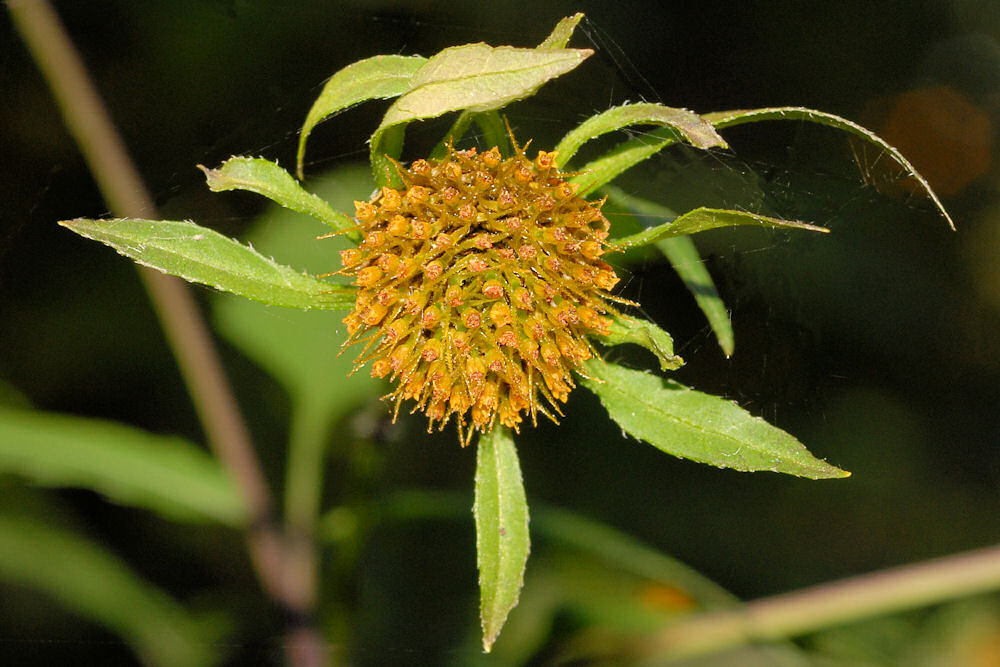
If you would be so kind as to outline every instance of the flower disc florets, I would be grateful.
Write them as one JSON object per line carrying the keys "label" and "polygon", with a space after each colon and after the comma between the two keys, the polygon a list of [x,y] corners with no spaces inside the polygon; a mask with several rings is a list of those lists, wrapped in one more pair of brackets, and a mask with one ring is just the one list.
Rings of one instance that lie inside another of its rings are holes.
{"label": "flower disc florets", "polygon": [[364,241],[357,247],[342,252],[343,273],[354,277],[359,289],[354,309],[344,320],[350,333],[346,345],[367,342],[356,363],[372,362],[372,376],[387,377],[397,385],[390,395],[397,407],[407,398],[442,427],[453,413],[457,416],[461,441],[467,444],[472,430],[487,431],[497,422],[515,429],[527,411],[534,422],[538,411],[553,416],[538,399],[540,393],[557,413],[574,385],[571,371],[594,354],[586,336],[607,333],[611,324],[608,291],[619,281],[612,268],[602,261],[609,226],[598,202],[585,201],[557,169],[554,153],[539,152],[532,162],[519,147],[514,157],[504,160],[496,147],[479,155],[475,150],[451,149],[443,160],[416,160],[409,168],[397,167],[404,186],[400,189],[384,187],[368,202],[354,202]]}

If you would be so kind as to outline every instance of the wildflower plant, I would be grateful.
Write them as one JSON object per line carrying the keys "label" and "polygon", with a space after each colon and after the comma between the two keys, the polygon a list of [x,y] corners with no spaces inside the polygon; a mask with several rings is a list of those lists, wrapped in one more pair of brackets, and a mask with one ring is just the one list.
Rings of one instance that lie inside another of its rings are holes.
{"label": "wildflower plant", "polygon": [[[518,142],[498,111],[535,93],[544,83],[579,66],[592,52],[566,46],[582,14],[565,18],[538,48],[493,47],[480,43],[448,48],[433,56],[377,56],[346,66],[327,82],[301,130],[296,177],[269,160],[235,156],[216,169],[203,169],[212,191],[249,190],[316,219],[355,245],[330,258],[331,273],[317,277],[277,263],[243,244],[188,221],[76,219],[60,223],[79,234],[106,243],[142,265],[270,305],[344,311],[347,335],[341,353],[355,355],[355,370],[389,381],[386,398],[395,418],[401,408],[425,414],[430,430],[454,422],[463,448],[476,440],[475,516],[484,649],[489,650],[519,596],[529,550],[528,513],[513,434],[540,415],[558,422],[564,404],[578,383],[594,393],[623,431],[675,456],[740,471],[768,470],[815,479],[844,477],[850,474],[812,456],[798,440],[725,399],[695,391],[658,375],[605,361],[602,350],[622,344],[638,344],[654,354],[663,372],[682,365],[667,331],[630,313],[637,304],[614,293],[620,279],[606,258],[633,248],[650,245],[662,250],[690,287],[727,354],[732,352],[732,330],[705,269],[687,260],[698,255],[688,235],[713,228],[744,225],[826,232],[822,227],[742,211],[698,208],[632,234],[615,228],[602,209],[610,201],[640,216],[664,217],[657,204],[628,195],[610,184],[623,172],[676,142],[707,150],[728,147],[717,131],[733,125],[780,118],[830,125],[880,148],[915,180],[950,223],[936,196],[900,153],[864,128],[837,116],[803,108],[772,108],[703,114],[651,103],[619,105],[587,119],[549,151]],[[302,187],[305,146],[316,124],[365,100],[396,98],[369,140],[374,193],[345,214]],[[411,122],[458,113],[447,134],[427,158],[401,162],[404,132]],[[581,166],[573,162],[579,148],[593,138],[636,125],[657,126]],[[489,149],[463,148],[462,139],[475,124]]]}

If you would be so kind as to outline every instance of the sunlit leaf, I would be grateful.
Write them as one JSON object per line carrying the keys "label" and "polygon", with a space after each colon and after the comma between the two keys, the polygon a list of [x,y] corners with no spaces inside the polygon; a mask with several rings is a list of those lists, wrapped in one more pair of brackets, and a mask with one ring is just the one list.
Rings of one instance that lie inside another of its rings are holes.
{"label": "sunlit leaf", "polygon": [[34,518],[0,515],[0,579],[40,591],[67,609],[102,625],[125,640],[137,654],[143,664],[183,667],[214,664],[217,657],[205,627],[176,601],[130,570],[126,564],[94,542],[72,533],[69,529],[51,527]]}
{"label": "sunlit leaf", "polygon": [[540,49],[554,49],[565,48],[577,26],[584,16],[584,13],[578,13],[571,16],[562,18],[550,34],[537,48]]}
{"label": "sunlit leaf", "polygon": [[468,110],[475,112],[495,110],[532,94],[547,81],[573,69],[593,52],[586,49],[527,49],[508,46],[492,47],[483,43],[475,43],[445,49],[432,57],[413,75],[408,88],[391,106],[371,138],[371,161],[376,184],[383,184],[392,173],[392,166],[385,156],[394,156],[387,142],[387,133],[412,121],[436,117],[451,111]]}
{"label": "sunlit leaf", "polygon": [[578,196],[585,196],[615,179],[623,172],[650,157],[666,147],[678,142],[677,133],[670,128],[659,128],[636,136],[620,144],[604,155],[584,165],[577,170],[578,174],[568,180],[578,186]]}
{"label": "sunlit leaf", "polygon": [[651,351],[658,359],[662,370],[673,370],[679,368],[684,363],[682,358],[673,354],[673,340],[669,333],[649,321],[618,315],[613,318],[609,334],[595,338],[602,344],[612,346],[627,343],[637,344]]}
{"label": "sunlit leaf", "polygon": [[744,225],[751,225],[777,228],[798,229],[828,233],[829,229],[802,222],[779,219],[742,211],[723,209],[714,209],[701,207],[688,212],[668,222],[646,229],[641,232],[614,240],[612,248],[623,251],[633,247],[648,245],[667,238],[688,235],[716,228]]}
{"label": "sunlit leaf", "polygon": [[195,282],[271,305],[308,309],[313,308],[343,310],[353,307],[354,289],[325,282],[268,259],[252,249],[209,229],[187,221],[159,221],[132,219],[93,220],[80,218],[59,223],[85,237],[105,243],[140,264]]}
{"label": "sunlit leaf", "polygon": [[909,161],[896,149],[874,133],[860,125],[836,115],[806,108],[796,107],[774,107],[746,110],[732,110],[704,114],[703,118],[712,123],[717,129],[743,124],[771,120],[791,120],[806,121],[831,127],[845,131],[873,144],[886,152],[910,176],[917,182],[953,230],[954,223],[941,202],[928,183],[915,169]]}
{"label": "sunlit leaf", "polygon": [[408,89],[412,75],[426,62],[426,58],[418,56],[383,55],[366,59],[349,65],[336,73],[329,79],[308,113],[301,131],[297,157],[297,172],[299,179],[303,179],[303,164],[306,142],[313,128],[321,121],[356,104],[373,99],[384,99],[398,96]]}
{"label": "sunlit leaf", "polygon": [[354,229],[358,224],[345,214],[332,208],[327,202],[302,188],[289,173],[273,162],[259,158],[233,157],[228,160],[218,169],[209,169],[199,165],[206,176],[209,188],[215,192],[231,190],[246,190],[265,196],[283,207],[313,216],[338,232],[346,232]]}
{"label": "sunlit leaf", "polygon": [[682,140],[698,148],[727,147],[726,141],[715,131],[712,125],[695,113],[684,109],[674,108],[652,103],[637,103],[611,108],[588,119],[567,134],[556,147],[559,165],[565,166],[569,163],[583,144],[601,135],[634,125],[660,125],[673,132]]}
{"label": "sunlit leaf", "polygon": [[614,421],[627,433],[673,455],[716,466],[744,471],[773,471],[815,479],[845,477],[849,474],[812,456],[800,442],[789,434],[748,413],[731,401],[699,392],[654,375],[629,369],[593,358],[584,365],[588,378],[581,378],[581,382],[598,396]]}
{"label": "sunlit leaf", "polygon": [[483,647],[488,653],[499,634],[511,609],[516,605],[523,582],[525,567],[530,548],[528,525],[528,511],[516,449],[510,432],[505,428],[498,426],[478,440],[474,512],[477,535],[477,559],[481,600],[481,617],[483,632]]}
{"label": "sunlit leaf", "polygon": [[0,408],[0,472],[18,475],[42,486],[88,488],[118,503],[149,509],[170,518],[188,521],[213,521],[233,526],[243,525],[246,512],[231,480],[214,459],[196,445],[177,437],[156,435],[112,422],[25,410]]}
{"label": "sunlit leaf", "polygon": [[[728,311],[693,241],[687,235],[659,240],[654,244],[667,259],[693,296],[709,323],[723,352],[727,357],[732,355],[734,350],[734,334]],[[632,212],[645,223],[643,227],[653,227],[657,221],[676,217],[676,213],[670,209],[654,202],[627,194],[615,187],[606,185],[602,189],[610,201]]]}

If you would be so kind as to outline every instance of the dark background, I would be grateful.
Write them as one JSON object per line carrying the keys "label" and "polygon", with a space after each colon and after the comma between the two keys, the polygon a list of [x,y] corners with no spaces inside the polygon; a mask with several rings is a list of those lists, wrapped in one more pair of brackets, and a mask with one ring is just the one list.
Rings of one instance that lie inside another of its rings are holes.
{"label": "dark background", "polygon": [[[686,384],[731,398],[800,438],[817,455],[854,473],[848,480],[816,482],[767,474],[739,474],[680,461],[622,436],[589,394],[574,392],[563,425],[527,428],[518,440],[528,497],[599,519],[684,561],[745,599],[997,542],[1000,465],[1000,220],[995,139],[1000,97],[1000,7],[980,1],[691,3],[629,2],[203,2],[56,2],[165,217],[194,220],[234,236],[243,233],[265,205],[253,196],[211,195],[195,165],[216,165],[232,154],[253,154],[293,165],[298,129],[326,77],[355,60],[381,53],[432,54],[446,46],[474,41],[530,47],[541,41],[559,18],[581,10],[588,16],[570,44],[598,51],[575,72],[547,85],[537,99],[507,109],[518,137],[548,147],[578,122],[612,104],[643,99],[703,111],[774,105],[812,106],[867,124],[903,150],[937,187],[958,228],[953,233],[925,201],[870,154],[855,163],[849,140],[832,130],[792,123],[740,127],[725,133],[733,148],[704,155],[682,149],[657,157],[621,182],[630,191],[688,206],[711,204],[746,207],[826,225],[834,232],[826,237],[722,230],[697,238],[734,321],[737,354],[724,359],[691,298],[665,263],[649,261],[629,267],[624,293],[643,302],[647,314],[673,333],[687,364],[677,375]],[[108,212],[8,16],[0,15],[0,378],[40,409],[102,417],[201,441],[200,428],[129,262],[55,225],[58,220]],[[357,609],[353,649],[360,663],[452,660],[476,613],[472,521],[410,526],[378,532],[337,594]],[[63,492],[59,505],[146,576],[185,600],[212,593],[241,613],[235,659],[273,654],[279,625],[258,594],[238,536],[167,524],[78,492]],[[457,448],[453,433],[428,439],[415,418],[371,445],[380,464],[377,489],[423,486],[471,494],[474,452]],[[101,644],[119,659],[114,639],[17,586],[1,587],[0,649],[22,650],[21,638]],[[273,480],[280,481],[287,404],[273,382],[233,348],[222,347]],[[370,102],[318,127],[310,142],[308,173],[366,159],[366,139],[387,104]],[[409,131],[408,158],[432,144],[443,126],[432,123]],[[5,481],[2,503],[34,502],[35,492]],[[335,497],[344,469],[333,467],[329,493]]]}

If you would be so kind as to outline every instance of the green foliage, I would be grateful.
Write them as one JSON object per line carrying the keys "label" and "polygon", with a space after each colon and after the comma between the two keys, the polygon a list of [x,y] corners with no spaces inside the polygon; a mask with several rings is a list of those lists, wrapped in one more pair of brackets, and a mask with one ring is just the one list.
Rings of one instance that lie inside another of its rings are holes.
{"label": "green foliage", "polygon": [[517,603],[523,581],[525,568],[530,548],[528,525],[528,509],[516,450],[509,430],[498,426],[490,433],[480,438],[477,449],[474,514],[477,538],[477,555],[481,596],[481,618],[483,630],[483,648],[489,652],[511,610]]}
{"label": "green foliage", "polygon": [[210,521],[238,527],[245,521],[246,513],[228,476],[208,454],[193,444],[176,437],[152,435],[117,423],[0,407],[0,472],[16,474],[40,485],[54,487],[79,487],[93,490],[115,502],[149,509],[169,518],[186,521]]}
{"label": "green foliage", "polygon": [[[323,247],[324,272],[336,270],[334,251],[358,239],[349,211],[352,199],[398,179],[393,163],[401,157],[408,124],[457,111],[456,121],[431,155],[441,155],[476,123],[487,142],[507,152],[508,137],[499,111],[580,65],[592,51],[565,48],[582,15],[565,18],[538,48],[469,44],[448,48],[432,56],[376,56],[345,67],[330,78],[305,119],[298,146],[297,173],[301,180],[307,138],[318,123],[364,100],[396,98],[370,137],[370,166],[375,180],[344,172],[337,176],[340,188],[324,198],[307,191],[275,163],[256,158],[233,158],[217,169],[204,169],[211,190],[246,190],[261,194],[288,209],[314,217],[343,235]],[[659,204],[634,197],[609,185],[620,174],[672,144],[683,142],[699,149],[728,148],[717,130],[737,124],[777,119],[793,119],[835,127],[885,150],[920,185],[950,223],[936,195],[898,152],[866,129],[837,116],[802,108],[776,108],[703,114],[654,104],[631,104],[600,112],[566,134],[557,147],[559,164],[567,165],[587,141],[631,126],[654,125],[658,128],[632,137],[584,165],[570,179],[582,197],[603,188],[610,200],[639,216],[643,230],[614,238],[609,247],[621,251],[649,245],[661,250],[693,294],[727,355],[733,351],[733,332],[724,304],[688,235],[717,228],[747,225],[826,232],[822,227],[735,210],[698,208],[679,215]],[[319,514],[326,438],[332,424],[378,391],[380,385],[365,374],[351,375],[352,361],[337,356],[344,329],[333,313],[275,313],[258,305],[225,297],[215,303],[217,320],[224,335],[283,384],[294,404],[285,503],[291,526],[314,525]],[[613,420],[629,434],[675,456],[742,471],[767,470],[815,479],[847,477],[847,473],[812,456],[797,439],[725,400],[652,375],[591,358],[579,381],[598,396]],[[265,304],[331,310],[352,308],[355,290],[276,263],[249,247],[190,222],[79,219],[60,223],[79,234],[103,242],[139,263]],[[489,652],[520,595],[529,550],[528,513],[516,449],[510,431],[499,426],[479,438],[475,479],[475,517],[484,648]],[[135,453],[125,434],[90,444],[84,455],[65,456],[88,441],[85,433],[74,432],[39,446],[39,453],[20,458],[0,446],[0,464],[44,483],[87,485],[115,499],[168,512],[170,503],[156,495],[148,472],[137,476],[139,492],[119,485]],[[654,353],[663,372],[678,368],[684,361],[674,354],[672,336],[651,322],[617,316],[607,335],[595,337],[600,345],[639,344]],[[293,261],[307,263],[287,241],[297,235],[308,241],[302,222],[273,211],[264,218],[265,230],[255,233],[255,243]],[[726,604],[728,598],[689,572],[680,572],[634,547],[608,556],[639,562],[647,577],[653,569],[687,581],[704,604]],[[214,507],[213,519],[232,524],[244,518],[217,498],[205,498],[213,483],[208,466],[191,463],[202,487],[186,490],[176,512]],[[601,530],[554,519],[556,531],[597,545]],[[172,490],[184,488],[176,478],[183,466],[175,463],[164,483]],[[39,434],[49,433],[56,421],[45,417],[38,425]],[[73,463],[82,458],[103,462],[105,475],[96,466]],[[174,442],[172,450],[190,452],[186,445]]]}
{"label": "green foliage", "polygon": [[209,229],[187,221],[160,221],[127,219],[105,220],[75,219],[59,223],[80,235],[105,243],[140,264],[195,282],[271,305],[300,308],[349,309],[353,303],[353,289],[334,285],[274,262],[252,249]]}
{"label": "green foliage", "polygon": [[744,471],[773,471],[815,479],[848,477],[848,473],[815,458],[794,437],[741,409],[733,402],[692,390],[678,383],[596,359],[586,363],[587,378],[582,379],[583,384],[600,398],[612,419],[629,434],[673,455],[720,467]]}
{"label": "green foliage", "polygon": [[675,355],[673,349],[673,339],[668,333],[651,322],[624,316],[616,316],[613,320],[610,331],[607,335],[598,337],[599,342],[606,345],[613,346],[628,343],[640,345],[653,353],[659,361],[661,370],[674,370],[683,365],[683,359]]}
{"label": "green foliage", "polygon": [[233,190],[246,190],[265,196],[281,206],[291,210],[311,215],[339,232],[351,232],[357,224],[348,216],[332,207],[328,202],[315,195],[304,190],[293,177],[275,163],[259,158],[234,157],[228,160],[218,169],[208,169],[199,165],[206,176],[208,186],[214,192]]}
{"label": "green foliage", "polygon": [[0,514],[0,577],[42,592],[68,609],[101,624],[127,641],[145,663],[171,667],[192,667],[214,664],[217,659],[212,643],[213,628],[186,611],[179,603],[137,575],[123,562],[100,546],[64,527],[47,526],[38,519]]}

